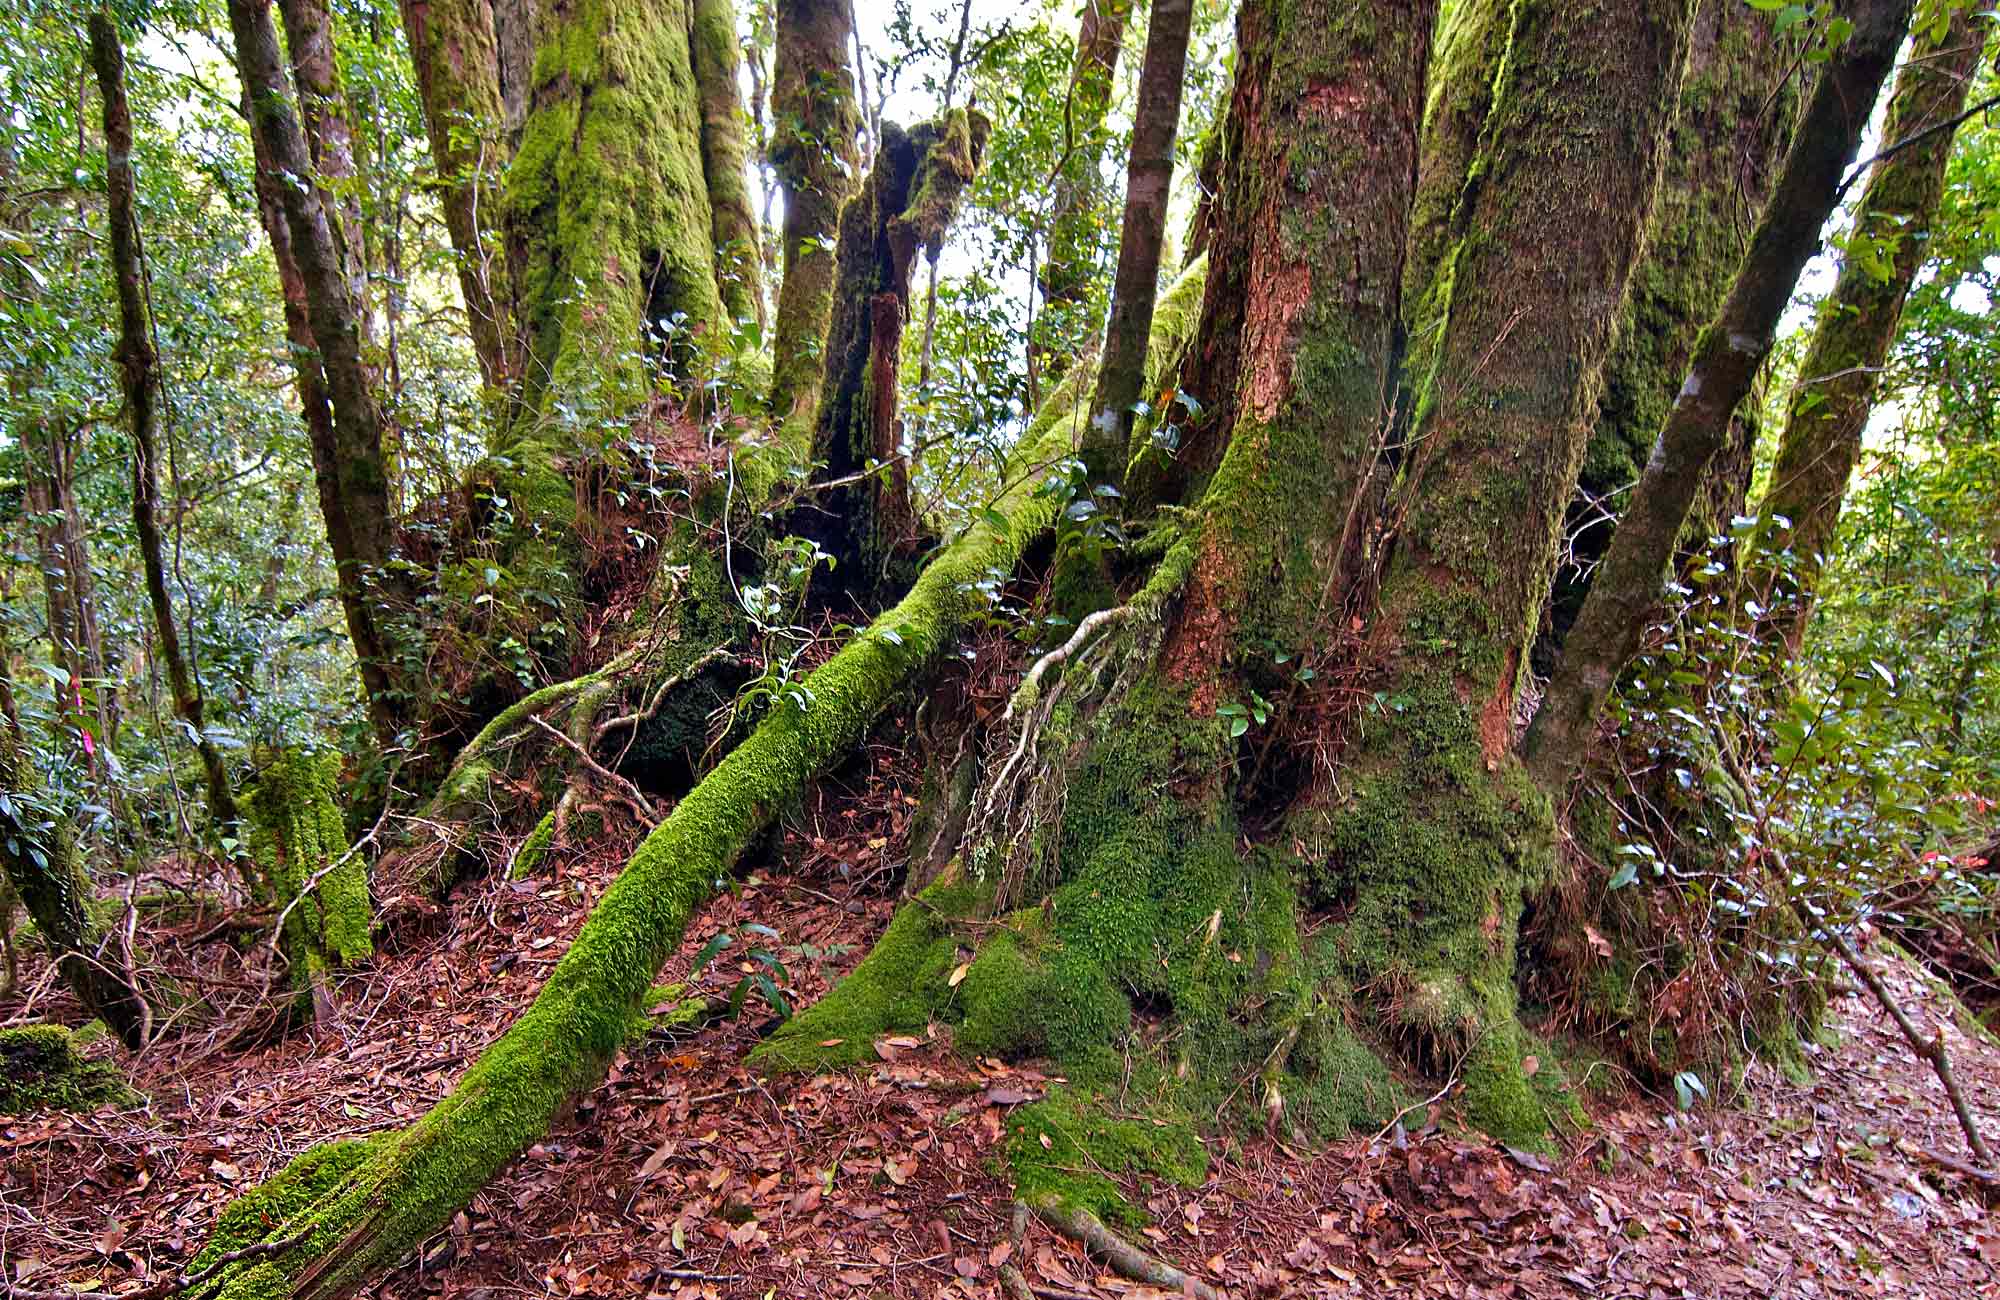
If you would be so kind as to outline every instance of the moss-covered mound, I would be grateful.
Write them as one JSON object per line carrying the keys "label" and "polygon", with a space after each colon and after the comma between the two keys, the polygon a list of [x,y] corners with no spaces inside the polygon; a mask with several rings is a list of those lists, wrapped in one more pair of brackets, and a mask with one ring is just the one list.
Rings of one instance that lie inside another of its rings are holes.
{"label": "moss-covered mound", "polygon": [[84,1050],[90,1036],[51,1023],[0,1029],[0,1115],[21,1115],[40,1110],[89,1111],[108,1104],[123,1107],[143,1105],[145,1099],[131,1089],[113,1063],[88,1057]]}

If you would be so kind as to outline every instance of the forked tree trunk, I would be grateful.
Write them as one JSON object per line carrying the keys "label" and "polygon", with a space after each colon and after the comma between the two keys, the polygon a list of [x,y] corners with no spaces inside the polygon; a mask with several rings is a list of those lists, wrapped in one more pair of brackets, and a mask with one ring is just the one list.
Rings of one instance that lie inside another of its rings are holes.
{"label": "forked tree trunk", "polygon": [[502,95],[500,54],[491,0],[402,0],[401,9],[432,158],[437,171],[440,205],[452,243],[471,339],[485,384],[494,391],[505,391],[520,375],[518,339],[508,308],[507,266],[496,236],[501,212],[498,180],[513,152],[506,136],[506,112]]}
{"label": "forked tree trunk", "polygon": [[107,163],[108,246],[120,319],[119,339],[114,349],[133,435],[133,515],[160,654],[177,715],[186,725],[204,771],[211,820],[225,828],[238,819],[227,766],[205,729],[203,696],[183,650],[166,579],[159,520],[158,453],[161,391],[145,296],[136,207],[131,113],[127,99],[123,48],[110,15],[96,12],[89,16],[91,58],[102,100]]}
{"label": "forked tree trunk", "polygon": [[[1928,258],[1930,229],[1941,200],[1954,131],[1948,126],[1962,111],[1993,22],[1989,7],[1970,4],[1953,15],[1940,40],[1921,32],[1897,81],[1882,136],[1889,154],[1872,166],[1848,240],[1848,251],[1832,293],[1821,304],[1813,337],[1800,366],[1753,542],[1757,550],[1743,588],[1772,611],[1766,625],[1795,651],[1805,629],[1821,568],[1836,542],[1836,527],[1885,361],[1914,278]],[[1789,564],[1779,565],[1768,552],[1789,550]]]}
{"label": "forked tree trunk", "polygon": [[823,465],[823,487],[794,514],[791,527],[835,558],[832,581],[873,609],[908,585],[923,539],[910,497],[910,463],[900,411],[899,375],[903,328],[910,316],[912,275],[919,254],[936,254],[980,166],[990,126],[983,114],[955,110],[906,132],[894,122],[882,123],[875,164],[859,192],[842,213],[837,259],[839,281],[826,342],[821,402],[813,444],[813,460]]}
{"label": "forked tree trunk", "polygon": [[[1522,745],[1527,768],[1552,795],[1563,791],[1586,757],[1598,711],[1635,650],[1661,590],[1661,580],[1711,460],[1729,443],[1733,413],[1750,391],[1804,266],[1819,246],[1819,233],[1836,205],[1841,176],[1853,160],[1880,89],[1908,26],[1912,0],[1858,0],[1848,9],[1855,28],[1825,67],[1774,186],[1772,196],[1718,314],[1701,333],[1687,377],[1664,420],[1627,512],[1618,525],[1603,566],[1564,645],[1563,657]],[[1920,41],[1913,68],[1927,61]]]}

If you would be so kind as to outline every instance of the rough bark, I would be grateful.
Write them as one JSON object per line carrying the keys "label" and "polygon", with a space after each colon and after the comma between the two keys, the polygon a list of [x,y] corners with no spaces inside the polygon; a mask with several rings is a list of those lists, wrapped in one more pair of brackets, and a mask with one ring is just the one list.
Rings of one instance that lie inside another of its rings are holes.
{"label": "rough bark", "polygon": [[1410,223],[1410,256],[1403,283],[1405,319],[1421,350],[1435,344],[1442,302],[1433,302],[1439,266],[1460,232],[1454,223],[1492,103],[1495,83],[1511,29],[1512,0],[1445,0],[1440,12],[1432,74],[1428,82],[1416,193]]}
{"label": "rough bark", "polygon": [[[1751,563],[1745,588],[1771,610],[1766,626],[1795,650],[1802,637],[1821,567],[1835,542],[1836,526],[1887,355],[1912,282],[1927,257],[1929,232],[1941,197],[1954,131],[1934,130],[1900,150],[1894,145],[1956,117],[1962,110],[1992,23],[1990,12],[1975,4],[1955,13],[1940,40],[1921,32],[1896,83],[1884,129],[1885,145],[1894,150],[1871,168],[1834,290],[1823,303],[1793,391],[1753,542],[1760,554]],[[1775,565],[1767,552],[1789,550],[1789,565]]]}
{"label": "rough bark", "polygon": [[[1109,140],[1107,120],[1127,28],[1134,9],[1133,0],[1088,0],[1082,11],[1064,113],[1063,149],[1055,172],[1047,255],[1038,277],[1043,304],[1030,353],[1043,391],[1059,383],[1073,359],[1063,340],[1088,330],[1089,324],[1075,319],[1089,304],[1098,275],[1100,251],[1104,248],[1107,194],[1100,172]],[[1171,0],[1168,9],[1188,7]]]}
{"label": "rough bark", "polygon": [[126,93],[124,53],[114,21],[104,12],[89,16],[91,59],[100,91],[107,160],[107,240],[121,327],[113,356],[118,365],[133,436],[132,481],[134,522],[160,654],[176,712],[185,724],[204,770],[211,819],[225,827],[238,818],[226,763],[204,728],[204,698],[183,649],[167,585],[159,520],[160,506],[157,474],[161,391],[144,290],[132,158],[132,119]]}
{"label": "rough bark", "polygon": [[368,711],[380,744],[395,744],[405,705],[390,639],[394,516],[383,462],[381,418],[362,351],[361,305],[352,296],[341,249],[321,187],[299,180],[316,174],[305,134],[286,94],[284,70],[267,0],[230,0],[229,13],[258,166],[260,197],[267,196],[267,228],[283,271],[288,259],[296,274],[302,330],[287,324],[296,349],[294,366],[319,371],[317,389],[325,401],[324,412],[315,412],[306,381],[301,381],[320,492],[350,634],[360,666]]}
{"label": "rough bark", "polygon": [[20,730],[10,725],[0,728],[0,787],[9,794],[0,816],[0,869],[35,925],[57,969],[88,1015],[99,1018],[133,1051],[145,1045],[152,1019],[142,993],[128,977],[128,968],[110,937],[96,925],[89,911],[90,885],[66,811],[48,809],[37,797],[40,792]]}
{"label": "rough bark", "polygon": [[805,444],[817,420],[826,338],[833,306],[838,225],[856,161],[854,139],[860,123],[848,53],[852,20],[846,0],[781,0],[777,6],[776,51],[772,89],[773,131],[770,159],[785,197],[782,268],[774,341],[771,414]]}
{"label": "rough bark", "polygon": [[510,154],[518,148],[528,115],[535,55],[540,39],[544,0],[489,0],[492,12],[505,136]]}
{"label": "rough bark", "polygon": [[[372,318],[369,311],[369,268],[355,134],[350,120],[350,109],[338,72],[333,25],[327,0],[279,0],[300,120],[315,170],[311,175],[318,188],[345,286],[344,299],[351,304],[363,349],[372,343]],[[376,377],[371,364],[371,389]]]}
{"label": "rough bark", "polygon": [[906,132],[893,122],[883,122],[875,166],[842,215],[837,258],[839,285],[825,350],[821,403],[813,441],[813,459],[823,465],[823,488],[794,514],[793,527],[835,558],[832,581],[848,592],[875,599],[907,584],[922,541],[909,494],[910,469],[898,399],[902,330],[910,314],[912,274],[918,254],[937,252],[980,166],[990,125],[981,114],[960,109]]}
{"label": "rough bark", "polygon": [[323,1024],[332,1022],[336,1010],[326,978],[333,971],[358,962],[372,955],[370,898],[366,861],[350,850],[335,799],[341,756],[333,751],[315,753],[287,746],[263,757],[257,779],[246,794],[249,824],[245,840],[270,905],[283,915],[280,936],[298,1009]]}
{"label": "rough bark", "polygon": [[1564,644],[1563,657],[1521,747],[1530,774],[1552,794],[1564,789],[1586,756],[1599,709],[1637,646],[1688,513],[1711,461],[1730,441],[1733,412],[1746,396],[1773,344],[1779,320],[1806,263],[1819,247],[1819,232],[1836,205],[1841,176],[1854,159],[1870,114],[1908,26],[1911,0],[1859,0],[1847,10],[1855,29],[1823,70],[1746,253],[1717,315],[1702,331],[1686,378],[1666,417],[1632,499],[1618,526],[1603,565]]}
{"label": "rough bark", "polygon": [[[196,1295],[237,1299],[346,1296],[394,1264],[442,1226],[517,1155],[543,1136],[564,1108],[601,1081],[661,965],[679,943],[693,909],[711,894],[745,849],[817,774],[844,755],[985,604],[977,585],[989,572],[1006,569],[1052,524],[1057,506],[1036,473],[1024,473],[994,506],[1005,527],[979,522],[928,565],[908,595],[807,679],[808,709],[783,701],[652,831],[608,889],[530,1009],[479,1057],[451,1093],[411,1127],[368,1142],[315,1147],[225,1212],[203,1255],[211,1258],[254,1241],[293,1242],[272,1254],[231,1264]],[[1020,466],[1043,466],[1061,455],[1074,433],[1053,413],[1038,421],[1020,450]]]}
{"label": "rough bark", "polygon": [[1328,865],[1319,888],[1325,901],[1355,900],[1346,924],[1351,943],[1394,971],[1392,1024],[1436,1061],[1462,1057],[1468,1118],[1491,1133],[1536,1141],[1548,1121],[1520,1062],[1530,1053],[1516,1017],[1513,960],[1523,892],[1547,877],[1555,859],[1552,809],[1513,753],[1513,710],[1526,652],[1548,588],[1561,514],[1572,489],[1598,394],[1597,385],[1649,209],[1688,30],[1688,6],[1522,1],[1513,7],[1508,47],[1457,219],[1457,237],[1440,259],[1439,332],[1432,367],[1416,384],[1409,459],[1391,513],[1401,519],[1368,637],[1382,664],[1377,688],[1400,706],[1369,722],[1327,814]]}
{"label": "rough bark", "polygon": [[1194,0],[1155,0],[1149,20],[1147,44],[1139,82],[1118,257],[1091,419],[1086,425],[1079,450],[1090,482],[1122,488],[1137,404],[1141,396],[1165,234]]}
{"label": "rough bark", "polygon": [[718,287],[724,309],[731,320],[754,321],[761,330],[766,317],[758,221],[749,195],[743,106],[739,82],[740,59],[734,7],[729,0],[693,0],[691,40],[693,71],[697,82],[701,116],[701,147],[711,215],[712,240],[716,248]]}
{"label": "rough bark", "polygon": [[499,178],[512,152],[507,142],[499,48],[492,0],[402,0],[401,10],[437,179],[439,202],[452,243],[471,339],[484,381],[490,389],[505,390],[519,377],[518,337],[507,309],[506,261],[499,251],[497,231],[500,214]]}
{"label": "rough bark", "polygon": [[[1566,550],[1551,593],[1548,630],[1536,647],[1537,669],[1547,671],[1589,588],[1589,572],[1608,544],[1617,506],[1639,475],[1687,369],[1699,331],[1719,307],[1761,214],[1796,116],[1792,53],[1774,31],[1770,16],[1729,0],[1703,0],[1697,10],[1669,153],[1647,235],[1644,259],[1636,270],[1612,352],[1606,363],[1603,395],[1565,523]],[[1712,461],[1685,539],[1694,551],[1744,509],[1757,430],[1752,401],[1735,412],[1726,444]]]}

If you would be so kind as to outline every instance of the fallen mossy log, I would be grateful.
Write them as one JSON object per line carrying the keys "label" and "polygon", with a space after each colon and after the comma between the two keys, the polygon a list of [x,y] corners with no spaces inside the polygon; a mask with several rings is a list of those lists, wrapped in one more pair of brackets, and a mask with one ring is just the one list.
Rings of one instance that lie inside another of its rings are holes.
{"label": "fallen mossy log", "polygon": [[[782,702],[649,834],[602,898],[532,1006],[469,1069],[455,1090],[410,1128],[376,1139],[363,1159],[305,1199],[289,1194],[256,1213],[231,1209],[208,1248],[223,1253],[260,1240],[294,1243],[218,1273],[194,1294],[213,1297],[333,1297],[351,1294],[439,1229],[518,1154],[543,1136],[571,1101],[601,1082],[659,968],[679,944],[693,910],[716,890],[739,856],[814,777],[859,744],[870,724],[986,605],[993,575],[1010,572],[1025,546],[1053,524],[1064,500],[1041,487],[1049,469],[1070,456],[1084,382],[1065,385],[1024,438],[1006,487],[987,514],[939,554],[900,601],[805,681],[805,708]],[[254,1206],[298,1182],[283,1172],[235,1203]]]}

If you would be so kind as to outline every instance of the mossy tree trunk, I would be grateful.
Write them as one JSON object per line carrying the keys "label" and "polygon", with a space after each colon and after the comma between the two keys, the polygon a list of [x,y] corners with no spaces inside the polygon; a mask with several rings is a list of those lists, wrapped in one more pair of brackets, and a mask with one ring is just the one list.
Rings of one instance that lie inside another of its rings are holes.
{"label": "mossy tree trunk", "polygon": [[507,308],[506,261],[500,250],[497,232],[500,213],[498,180],[513,152],[507,138],[494,7],[489,0],[402,0],[401,10],[428,140],[438,179],[438,197],[452,245],[471,339],[485,385],[497,392],[506,390],[520,375],[519,341]]}
{"label": "mossy tree trunk", "polygon": [[118,341],[114,348],[133,436],[132,471],[133,516],[159,651],[176,713],[186,725],[205,775],[210,817],[220,827],[229,827],[238,817],[227,766],[205,727],[203,695],[183,648],[166,579],[161,536],[158,472],[161,391],[144,288],[137,221],[131,114],[126,93],[124,52],[114,21],[107,13],[93,13],[89,19],[91,58],[101,96],[107,159],[107,216],[109,253],[120,322]]}
{"label": "mossy tree trunk", "polygon": [[372,955],[370,887],[364,858],[349,849],[335,795],[340,754],[284,747],[266,756],[246,799],[249,816],[248,847],[268,903],[283,915],[282,944],[298,1006],[322,1024],[333,1020],[335,1009],[327,982],[330,973]]}
{"label": "mossy tree trunk", "polygon": [[[1753,561],[1742,588],[1770,610],[1767,627],[1795,651],[1804,632],[1819,572],[1835,541],[1840,510],[1878,387],[1879,376],[1912,283],[1928,257],[1930,228],[1940,203],[1954,131],[1943,126],[1961,114],[1993,22],[1990,10],[1971,4],[1956,12],[1939,36],[1922,30],[1897,80],[1883,132],[1886,155],[1871,167],[1833,292],[1821,303],[1812,340],[1800,365],[1753,542],[1761,553]],[[1769,552],[1790,551],[1788,564],[1776,564]]]}
{"label": "mossy tree trunk", "polygon": [[911,310],[912,273],[919,253],[936,254],[980,166],[990,126],[984,115],[959,109],[907,131],[891,121],[882,123],[874,167],[842,214],[837,255],[838,284],[827,338],[812,456],[821,467],[820,486],[793,515],[791,528],[835,558],[832,581],[873,609],[908,585],[924,539],[910,497],[910,456],[899,404],[899,370],[903,329]]}
{"label": "mossy tree trunk", "polygon": [[852,34],[850,9],[845,0],[778,0],[776,20],[776,48],[772,93],[773,131],[770,158],[786,200],[781,255],[783,273],[777,307],[770,411],[802,442],[808,442],[818,415],[826,338],[833,305],[839,213],[851,189],[850,175],[856,163],[855,138],[860,122],[848,52]]}
{"label": "mossy tree trunk", "polygon": [[[1717,310],[1760,217],[1796,115],[1792,57],[1769,17],[1734,0],[1703,0],[1697,10],[1669,150],[1647,238],[1604,375],[1603,391],[1578,484],[1565,519],[1566,551],[1549,601],[1549,633],[1537,644],[1538,668],[1547,669],[1589,589],[1588,568],[1603,555],[1624,496],[1638,479],[1688,368],[1698,333]],[[1756,427],[1752,402],[1735,412],[1725,442],[1705,472],[1690,529],[1691,550],[1741,512],[1748,489]]]}
{"label": "mossy tree trunk", "polygon": [[723,304],[728,320],[754,322],[761,329],[766,319],[758,220],[750,200],[742,98],[739,83],[740,56],[734,8],[730,0],[693,0],[691,47],[701,111],[701,147],[711,215],[711,238],[719,260],[717,271]]}
{"label": "mossy tree trunk", "polygon": [[320,175],[291,96],[267,0],[231,0],[228,9],[257,163],[260,206],[286,288],[288,321],[320,496],[346,620],[360,669],[368,712],[379,742],[386,748],[396,744],[412,702],[392,637],[400,584],[392,562],[394,518],[383,450],[382,417],[363,350],[365,301],[355,297],[350,258],[327,187],[299,179]]}
{"label": "mossy tree trunk", "polygon": [[[1711,462],[1731,441],[1733,418],[1775,341],[1779,320],[1834,208],[1843,174],[1854,158],[1874,104],[1908,26],[1911,0],[1859,0],[1848,9],[1855,28],[1823,70],[1737,273],[1715,318],[1701,331],[1686,378],[1664,419],[1629,507],[1617,528],[1603,565],[1564,645],[1563,654],[1522,745],[1529,771],[1553,796],[1561,794],[1586,758],[1598,712],[1633,653],[1662,589],[1662,578]],[[1920,41],[1910,67],[1922,66],[1931,58]]]}

